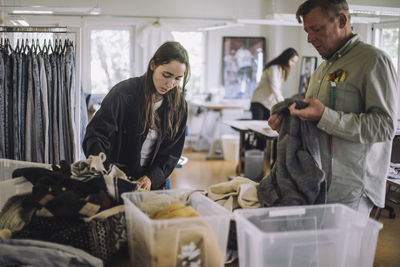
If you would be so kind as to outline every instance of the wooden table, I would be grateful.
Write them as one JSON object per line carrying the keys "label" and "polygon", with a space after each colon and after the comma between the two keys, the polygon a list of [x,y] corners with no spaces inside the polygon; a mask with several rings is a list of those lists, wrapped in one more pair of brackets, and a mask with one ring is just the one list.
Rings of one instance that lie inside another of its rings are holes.
{"label": "wooden table", "polygon": [[243,169],[245,157],[245,137],[246,133],[251,132],[255,132],[261,134],[267,138],[267,146],[265,152],[265,163],[271,164],[272,156],[271,158],[273,146],[272,145],[272,141],[278,137],[279,133],[271,129],[267,121],[263,120],[235,120],[233,121],[224,121],[224,123],[240,133],[239,150],[239,158],[238,167],[236,171],[239,176],[243,174]]}

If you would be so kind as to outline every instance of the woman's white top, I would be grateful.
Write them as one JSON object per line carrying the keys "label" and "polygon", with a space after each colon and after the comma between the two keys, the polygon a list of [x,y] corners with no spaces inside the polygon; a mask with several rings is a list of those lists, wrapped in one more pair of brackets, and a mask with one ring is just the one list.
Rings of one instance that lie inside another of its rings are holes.
{"label": "woman's white top", "polygon": [[[150,129],[149,130],[146,139],[143,144],[141,152],[141,158],[140,162],[141,166],[145,166],[148,162],[151,156],[154,149],[154,146],[156,142],[158,136],[158,132],[156,130]],[[162,104],[162,99],[159,101],[154,103],[154,109],[157,110]]]}
{"label": "woman's white top", "polygon": [[275,104],[284,100],[281,90],[281,86],[283,81],[283,70],[281,66],[277,65],[273,65],[266,69],[263,73],[260,81],[253,93],[251,100],[252,103],[260,103],[265,107],[270,110]]}

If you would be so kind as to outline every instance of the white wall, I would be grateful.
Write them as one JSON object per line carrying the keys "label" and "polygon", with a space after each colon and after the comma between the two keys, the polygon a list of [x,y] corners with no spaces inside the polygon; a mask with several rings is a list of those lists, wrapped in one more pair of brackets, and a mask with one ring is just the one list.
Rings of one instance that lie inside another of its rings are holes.
{"label": "white wall", "polygon": [[[199,0],[112,0],[81,0],[59,1],[31,0],[24,1],[23,5],[48,5],[69,7],[74,6],[93,6],[98,5],[104,15],[98,18],[92,17],[68,16],[29,16],[24,17],[34,25],[53,25],[87,27],[94,24],[101,24],[105,25],[116,24],[132,25],[138,33],[143,26],[150,24],[155,18],[159,17],[161,23],[168,26],[172,29],[189,30],[195,30],[201,26],[212,25],[241,18],[264,18],[269,14],[278,12],[285,13],[295,13],[298,6],[304,0]],[[296,48],[300,56],[318,56],[318,64],[322,60],[316,51],[307,41],[306,35],[301,26],[281,26],[247,25],[245,26],[211,31],[207,32],[205,85],[207,89],[218,88],[222,86],[221,62],[222,58],[222,37],[227,36],[266,36],[266,60],[268,61],[275,57],[283,50],[288,47]],[[290,75],[288,80],[283,86],[283,93],[285,97],[297,93],[301,63],[300,60]],[[349,4],[364,5],[376,5],[400,7],[400,0],[368,0],[349,0]],[[363,40],[369,42],[370,38],[367,26],[359,24],[354,27],[356,32],[360,33]],[[8,0],[3,0],[4,4],[15,5],[16,1]]]}
{"label": "white wall", "polygon": [[[38,26],[73,26],[82,28],[83,37],[87,36],[87,28],[96,25],[129,25],[133,27],[133,31],[138,33],[145,25],[149,25],[157,18],[164,25],[177,30],[195,30],[199,27],[214,25],[242,18],[263,19],[274,13],[294,13],[299,5],[303,0],[175,0],[73,0],[66,1],[38,0],[25,1],[3,0],[2,5],[50,6],[81,7],[98,5],[102,12],[102,16],[98,17],[66,16],[21,16],[33,25]],[[243,27],[228,28],[222,30],[208,31],[206,41],[206,56],[205,85],[207,89],[221,88],[222,84],[222,37],[227,36],[264,36],[266,40],[266,61],[271,60],[288,47],[296,48],[300,56],[317,56],[319,64],[323,61],[313,47],[307,43],[307,37],[301,25],[297,26],[281,26],[247,25]],[[282,88],[283,94],[286,98],[297,93],[300,73],[301,61],[300,59]],[[400,0],[349,0],[349,4],[356,5],[363,5],[400,7]],[[362,40],[367,42],[371,41],[369,26],[364,24],[354,25],[354,31],[360,34]],[[230,131],[229,127],[222,127],[222,134]],[[83,81],[85,76],[85,71],[82,71]],[[87,70],[87,66],[83,65],[83,70]],[[235,115],[231,116],[245,117],[242,115]],[[136,57],[139,51],[136,49]]]}

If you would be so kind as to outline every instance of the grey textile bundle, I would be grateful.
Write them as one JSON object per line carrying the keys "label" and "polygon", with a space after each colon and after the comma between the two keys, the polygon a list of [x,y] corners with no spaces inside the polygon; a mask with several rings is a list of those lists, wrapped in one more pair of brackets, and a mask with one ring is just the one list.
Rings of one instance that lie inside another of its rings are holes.
{"label": "grey textile bundle", "polygon": [[284,101],[279,103],[272,107],[272,114],[279,113],[283,115],[283,119],[278,140],[278,151],[276,163],[269,174],[262,179],[259,185],[257,194],[260,203],[262,207],[280,206],[303,205],[319,204],[326,203],[327,195],[327,186],[325,174],[321,167],[321,161],[319,147],[318,135],[323,133],[316,127],[316,122],[304,121],[300,120],[297,116],[291,116],[288,107],[296,101],[296,108],[305,108],[308,104],[295,98],[289,98]]}

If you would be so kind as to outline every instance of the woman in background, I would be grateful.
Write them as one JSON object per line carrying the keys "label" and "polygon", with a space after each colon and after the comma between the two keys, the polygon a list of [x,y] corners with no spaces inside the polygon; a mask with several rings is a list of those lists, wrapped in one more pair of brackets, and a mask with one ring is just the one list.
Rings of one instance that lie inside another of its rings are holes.
{"label": "woman in background", "polygon": [[[299,57],[297,51],[292,48],[287,48],[277,57],[269,62],[265,65],[261,79],[254,91],[251,100],[250,112],[251,111],[253,120],[267,120],[269,119],[272,106],[284,100],[281,90],[282,83],[287,80],[291,69],[297,62]],[[256,147],[261,150],[265,150],[266,142],[265,137],[261,135],[256,135],[256,140],[257,142]],[[273,158],[276,159],[276,142],[274,142],[274,153]]]}
{"label": "woman in background", "polygon": [[277,57],[269,62],[265,65],[261,79],[254,91],[251,100],[250,110],[252,113],[252,120],[268,120],[270,116],[270,111],[273,105],[284,100],[281,90],[282,83],[287,80],[291,69],[297,62],[299,56],[295,49],[291,48],[287,48]]}
{"label": "woman in background", "polygon": [[[127,175],[140,182],[142,188],[148,190],[160,189],[164,186],[167,179],[175,167],[181,155],[184,145],[187,116],[187,105],[185,99],[185,87],[188,81],[190,70],[188,55],[184,47],[179,42],[167,42],[158,48],[148,65],[147,71],[143,76],[127,79],[114,86],[103,100],[100,108],[88,125],[83,143],[83,149],[86,156],[97,155],[102,151],[107,155],[106,169],[110,163],[117,164]],[[178,84],[182,81],[182,87]]]}

